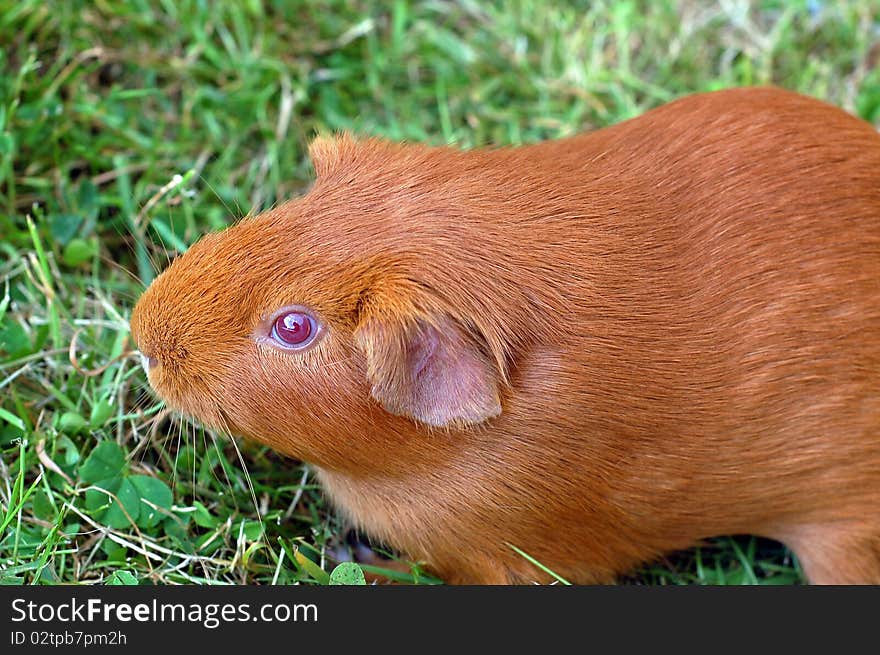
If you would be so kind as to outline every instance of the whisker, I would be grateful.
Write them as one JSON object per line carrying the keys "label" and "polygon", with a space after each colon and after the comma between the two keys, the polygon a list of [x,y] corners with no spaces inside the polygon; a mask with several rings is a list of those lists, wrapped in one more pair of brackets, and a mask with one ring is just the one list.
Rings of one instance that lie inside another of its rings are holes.
{"label": "whisker", "polygon": [[[196,499],[197,485],[197,468],[196,459],[197,461],[196,452],[196,443],[195,428],[191,432],[187,433],[187,441],[191,443],[193,452],[192,463],[192,473],[191,482],[193,498]],[[180,434],[183,435],[183,427],[181,424],[180,429]]]}
{"label": "whisker", "polygon": [[[166,266],[171,259],[169,252],[168,247],[162,235],[159,231],[154,228],[153,230],[158,238],[162,249],[162,254],[165,260]],[[171,214],[170,208],[168,208],[169,222]]]}
{"label": "whisker", "polygon": [[241,210],[239,206],[238,213],[234,212],[207,179],[203,176],[199,175],[200,181],[204,183],[207,188],[211,191],[224,207],[228,213],[232,221],[235,221],[237,216],[241,216]]}
{"label": "whisker", "polygon": [[[143,280],[135,273],[117,262],[105,254],[101,254],[100,258],[103,263],[127,275],[142,288],[146,286]],[[132,256],[135,255],[133,247],[127,239],[123,239],[131,252]],[[120,295],[131,297],[133,297],[133,295],[126,292],[121,292]],[[117,225],[117,231],[119,231],[119,227]]]}
{"label": "whisker", "polygon": [[244,458],[231,431],[228,427],[228,424],[225,416],[221,411],[220,416],[220,420],[223,425],[223,429],[233,446],[245,477],[258,519],[262,525],[262,516],[260,512],[259,505],[255,492],[255,489]]}
{"label": "whisker", "polygon": [[324,364],[320,364],[322,369],[326,369],[330,368],[351,362],[355,358],[351,357],[347,357],[349,358],[345,358]]}

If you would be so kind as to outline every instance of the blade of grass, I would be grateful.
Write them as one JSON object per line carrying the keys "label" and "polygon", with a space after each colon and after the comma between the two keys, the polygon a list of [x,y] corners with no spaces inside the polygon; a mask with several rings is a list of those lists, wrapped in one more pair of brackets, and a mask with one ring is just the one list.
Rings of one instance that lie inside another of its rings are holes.
{"label": "blade of grass", "polygon": [[506,545],[509,547],[526,560],[564,585],[571,585],[571,583],[522,550],[509,543]]}

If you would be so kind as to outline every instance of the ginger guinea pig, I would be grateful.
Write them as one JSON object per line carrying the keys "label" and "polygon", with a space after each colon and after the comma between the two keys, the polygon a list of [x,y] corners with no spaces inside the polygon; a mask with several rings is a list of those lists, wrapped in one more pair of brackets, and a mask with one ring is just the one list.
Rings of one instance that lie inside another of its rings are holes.
{"label": "ginger guinea pig", "polygon": [[145,292],[131,315],[132,334],[149,362],[149,382],[169,406],[209,424],[258,441],[313,465],[326,492],[352,522],[452,583],[518,583],[549,578],[510,547],[517,546],[563,577],[578,583],[608,582],[642,563],[716,535],[748,533],[780,540],[792,548],[813,583],[880,583],[880,137],[871,126],[826,103],[781,90],[753,88],[689,96],[595,133],[522,147],[472,150],[340,138],[316,140],[310,149],[317,180],[305,196],[205,237],[170,265]]}

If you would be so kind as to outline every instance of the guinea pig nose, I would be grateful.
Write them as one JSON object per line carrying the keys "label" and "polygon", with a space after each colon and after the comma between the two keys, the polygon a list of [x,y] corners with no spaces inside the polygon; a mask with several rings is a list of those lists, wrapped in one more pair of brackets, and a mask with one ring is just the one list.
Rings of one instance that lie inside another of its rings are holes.
{"label": "guinea pig nose", "polygon": [[149,374],[150,370],[158,366],[158,360],[154,357],[148,355],[142,352],[140,352],[141,363],[145,373]]}

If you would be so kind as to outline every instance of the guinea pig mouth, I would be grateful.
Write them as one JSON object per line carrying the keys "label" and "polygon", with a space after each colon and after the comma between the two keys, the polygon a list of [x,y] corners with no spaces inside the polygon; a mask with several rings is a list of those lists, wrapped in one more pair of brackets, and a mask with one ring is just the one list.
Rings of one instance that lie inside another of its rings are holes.
{"label": "guinea pig mouth", "polygon": [[155,393],[165,404],[168,408],[176,412],[216,430],[227,432],[230,428],[229,420],[220,403],[215,400],[210,392],[203,390],[197,382],[178,383],[174,380],[169,380],[166,371],[158,371],[148,362],[143,365],[148,373],[148,379],[151,387]]}
{"label": "guinea pig mouth", "polygon": [[166,399],[166,405],[176,412],[212,430],[225,433],[231,433],[233,427],[230,422],[228,416],[219,405],[215,405],[209,401],[205,400],[194,402],[170,402]]}

